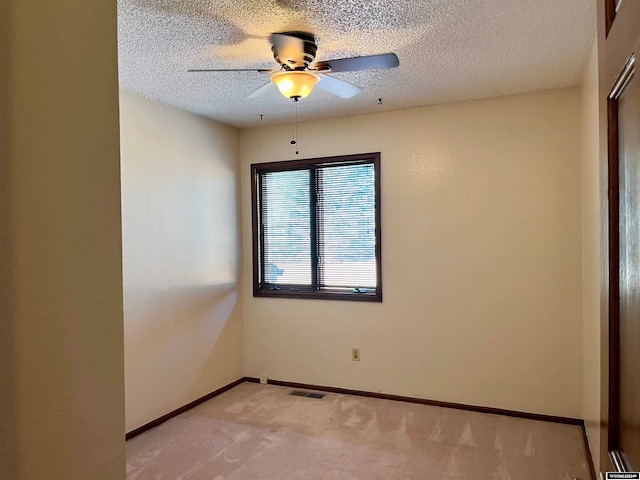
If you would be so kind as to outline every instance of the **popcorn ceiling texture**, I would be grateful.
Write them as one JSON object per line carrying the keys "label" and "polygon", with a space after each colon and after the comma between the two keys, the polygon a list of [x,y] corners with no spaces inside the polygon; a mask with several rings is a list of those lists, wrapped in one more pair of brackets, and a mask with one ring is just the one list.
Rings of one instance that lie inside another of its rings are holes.
{"label": "popcorn ceiling texture", "polygon": [[[364,87],[364,91],[352,99],[342,99],[318,88],[298,104],[298,118],[304,120],[343,116],[579,85],[585,67],[595,31],[595,1],[581,0],[372,0],[118,0],[120,86],[126,90],[237,127],[290,122],[292,105],[274,88],[258,98],[246,98],[255,90],[269,81],[268,75],[252,72],[187,73],[188,68],[277,68],[267,39],[271,33],[295,30],[307,31],[316,35],[318,46],[317,60],[395,52],[400,60],[400,67],[392,70],[335,73],[335,76]],[[383,105],[378,105],[377,98],[383,98]]]}

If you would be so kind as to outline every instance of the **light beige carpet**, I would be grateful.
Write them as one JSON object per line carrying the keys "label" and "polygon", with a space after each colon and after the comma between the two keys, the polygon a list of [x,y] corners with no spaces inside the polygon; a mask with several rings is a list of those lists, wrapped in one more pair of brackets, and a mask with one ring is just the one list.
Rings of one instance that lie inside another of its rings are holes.
{"label": "light beige carpet", "polygon": [[409,479],[432,480],[586,480],[590,478],[581,429],[574,426],[392,401],[329,393],[322,399],[289,396],[291,388],[245,383],[127,442],[127,479],[132,480],[303,480]]}

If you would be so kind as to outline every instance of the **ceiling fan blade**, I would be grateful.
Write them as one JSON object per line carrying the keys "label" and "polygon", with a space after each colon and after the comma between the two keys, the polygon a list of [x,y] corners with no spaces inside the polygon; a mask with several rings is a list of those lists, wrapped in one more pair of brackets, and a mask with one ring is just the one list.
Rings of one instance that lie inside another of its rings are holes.
{"label": "ceiling fan blade", "polygon": [[326,71],[337,72],[366,70],[396,68],[399,64],[398,57],[393,53],[384,54],[340,59],[317,62],[314,69],[321,72]]}
{"label": "ceiling fan blade", "polygon": [[270,41],[273,45],[272,49],[279,63],[294,66],[304,66],[304,41],[300,38],[285,34],[273,33],[270,37]]}
{"label": "ceiling fan blade", "polygon": [[324,74],[319,75],[320,79],[316,85],[317,87],[334,94],[342,98],[350,98],[361,92],[362,88],[358,86],[332,76]]}
{"label": "ceiling fan blade", "polygon": [[273,82],[268,82],[260,87],[246,98],[251,99],[259,97],[271,90],[272,90],[273,86]]}
{"label": "ceiling fan blade", "polygon": [[247,71],[263,73],[275,73],[275,71],[268,69],[188,69],[187,72],[243,72]]}

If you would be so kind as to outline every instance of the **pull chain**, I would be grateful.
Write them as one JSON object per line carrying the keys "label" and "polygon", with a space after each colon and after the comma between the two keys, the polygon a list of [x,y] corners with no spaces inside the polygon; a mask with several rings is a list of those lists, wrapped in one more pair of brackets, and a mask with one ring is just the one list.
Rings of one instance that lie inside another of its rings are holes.
{"label": "pull chain", "polygon": [[[296,144],[297,146],[298,130],[298,102],[296,98],[295,103],[295,134]],[[300,154],[299,153],[298,149],[296,147],[296,155]]]}
{"label": "pull chain", "polygon": [[[297,141],[298,125],[297,127],[298,119],[298,97],[293,97],[292,112],[292,136],[291,145],[297,146]],[[300,154],[296,146],[296,148],[296,155]]]}

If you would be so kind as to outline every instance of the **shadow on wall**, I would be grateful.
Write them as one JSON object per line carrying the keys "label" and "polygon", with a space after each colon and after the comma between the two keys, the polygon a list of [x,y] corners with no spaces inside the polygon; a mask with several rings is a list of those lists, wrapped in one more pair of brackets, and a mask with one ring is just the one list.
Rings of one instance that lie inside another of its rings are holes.
{"label": "shadow on wall", "polygon": [[237,301],[237,284],[229,284],[176,289],[170,292],[162,291],[125,291],[125,308],[125,316],[127,320],[127,328],[125,341],[126,361],[129,365],[139,365],[144,364],[157,357],[158,352],[170,350],[173,343],[177,348],[176,354],[180,354],[182,349],[181,344],[191,347],[183,353],[191,354],[190,348],[204,347],[205,350],[213,349],[227,321],[232,317]]}
{"label": "shadow on wall", "polygon": [[[237,306],[230,313],[228,320],[224,323],[217,339],[217,343],[209,350],[209,354],[202,362],[202,366],[197,376],[194,371],[194,383],[190,393],[190,398],[199,398],[204,394],[209,393],[212,389],[205,391],[199,390],[199,386],[204,385],[209,385],[212,379],[227,379],[217,382],[224,385],[236,380],[244,375],[244,368],[235,372],[229,369],[230,363],[229,358],[240,356],[243,362],[244,353],[242,344],[237,344],[238,334],[242,327],[240,314],[236,313]],[[235,292],[227,298],[237,303],[237,292]]]}
{"label": "shadow on wall", "polygon": [[237,300],[237,287],[235,283],[212,286],[174,289],[170,292],[155,291],[133,292],[135,298],[125,302],[127,325],[125,336],[125,390],[127,426],[128,431],[183,405],[242,375],[242,361],[238,357],[242,352],[242,327]]}

